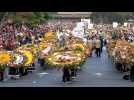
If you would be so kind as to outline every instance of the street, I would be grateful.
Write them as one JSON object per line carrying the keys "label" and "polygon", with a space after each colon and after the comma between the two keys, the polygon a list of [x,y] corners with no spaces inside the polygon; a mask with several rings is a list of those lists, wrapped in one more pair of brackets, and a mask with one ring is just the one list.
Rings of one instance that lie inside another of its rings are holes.
{"label": "street", "polygon": [[62,71],[57,69],[49,69],[45,70],[40,67],[39,64],[36,63],[36,71],[25,76],[17,80],[10,79],[3,82],[0,82],[0,87],[133,87],[134,85],[134,83],[133,83],[128,80],[124,80],[122,77],[122,73],[118,72],[115,68],[111,61],[108,57],[105,48],[102,53],[100,59],[99,57],[97,58],[93,51],[93,53],[92,57],[88,58],[84,65],[83,64],[82,70],[78,72],[77,78],[75,79],[71,82],[63,83],[62,80]]}

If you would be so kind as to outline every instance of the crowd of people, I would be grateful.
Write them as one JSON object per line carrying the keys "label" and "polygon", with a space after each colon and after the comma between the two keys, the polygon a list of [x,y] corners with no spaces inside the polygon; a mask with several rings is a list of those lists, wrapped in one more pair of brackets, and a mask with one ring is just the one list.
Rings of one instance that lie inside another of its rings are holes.
{"label": "crowd of people", "polygon": [[[11,50],[11,51],[20,46],[27,44],[36,44],[37,42],[37,46],[40,41],[40,37],[41,38],[43,37],[45,33],[50,32],[54,32],[61,31],[59,32],[69,29],[67,30],[72,30],[72,26],[75,25],[71,22],[63,22],[65,21],[61,22],[62,21],[58,22],[53,21],[51,22],[50,20],[50,22],[42,24],[36,25],[38,26],[30,27],[24,24],[14,24],[6,22],[1,26],[0,31],[0,44],[1,50],[3,49],[7,50]],[[1,70],[0,74],[1,78],[1,80],[4,80],[4,71]],[[43,63],[45,62],[41,61],[43,62],[40,61],[43,67],[44,64]]]}
{"label": "crowd of people", "polygon": [[[69,37],[67,36],[72,34],[71,33],[76,25],[76,23],[71,21],[58,21],[60,22],[54,21],[49,21],[51,22],[44,23],[31,28],[26,25],[22,24],[20,25],[16,25],[9,23],[4,24],[0,29],[0,37],[2,37],[2,39],[0,41],[2,48],[9,50],[12,50],[17,47],[28,43],[39,43],[39,38],[43,37],[46,32],[54,32],[58,34],[60,34],[61,33],[65,35],[57,35],[57,37],[59,40],[61,48],[64,45],[65,37]],[[95,53],[97,57],[101,57],[101,53],[103,52],[103,47],[108,43],[110,39],[115,39],[113,40],[119,39],[123,39],[128,41],[129,42],[134,42],[134,32],[133,28],[126,27],[122,26],[115,28],[113,28],[111,24],[107,25],[103,24],[105,25],[94,25],[93,29],[88,29],[85,31],[86,37],[86,44],[92,44],[92,51],[95,50]],[[63,69],[63,81],[70,81],[71,79],[71,77],[76,77],[76,75],[77,69],[67,69],[65,66]],[[43,61],[41,62],[40,60],[40,62],[43,67],[44,63]],[[91,57],[92,56],[92,52],[89,56]]]}
{"label": "crowd of people", "polygon": [[[1,35],[3,38],[2,44],[3,48],[9,50],[13,50],[15,48],[28,43],[34,43],[32,44],[39,43],[39,38],[43,37],[46,32],[53,32],[57,33],[57,37],[61,47],[63,47],[65,45],[65,41],[67,37],[71,39],[72,33],[71,33],[76,26],[76,23],[71,21],[58,21],[60,22],[55,21],[52,21],[42,24],[36,26],[31,28],[26,25],[22,24],[20,25],[16,25],[9,23],[4,24],[1,29],[0,31]],[[88,45],[89,44],[87,43],[92,44],[93,48],[92,50],[94,49],[97,51],[95,52],[97,57],[100,57],[101,55],[102,50],[104,42],[104,30],[101,30],[97,29],[98,27],[94,30],[96,31],[90,31],[86,34],[88,34],[86,38],[84,37],[83,41]],[[67,78],[67,81],[71,80],[71,77],[76,77],[76,75],[77,69],[69,69],[63,68],[63,81],[65,82]],[[41,63],[41,66],[44,66],[44,62],[45,61],[41,60],[38,62]],[[88,55],[91,56],[93,55]],[[92,34],[89,34],[90,33]]]}
{"label": "crowd of people", "polygon": [[[102,51],[102,49],[104,45],[108,45],[108,44],[110,40],[115,40],[113,41],[119,40],[126,41],[132,45],[134,45],[134,29],[132,25],[130,25],[126,26],[122,25],[117,26],[119,27],[113,28],[112,24],[110,25],[94,25],[94,30],[92,30],[88,33],[90,33],[90,38],[92,42],[93,40],[93,46],[96,50],[96,55],[100,57],[100,55]],[[126,80],[131,79],[129,80],[134,81],[134,64],[132,65],[130,70],[124,73],[123,78],[124,79],[128,79]]]}

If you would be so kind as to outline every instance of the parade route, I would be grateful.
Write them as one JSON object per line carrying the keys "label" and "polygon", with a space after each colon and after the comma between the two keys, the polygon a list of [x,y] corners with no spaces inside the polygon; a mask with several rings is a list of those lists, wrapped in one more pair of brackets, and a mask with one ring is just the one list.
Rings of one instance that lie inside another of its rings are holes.
{"label": "parade route", "polygon": [[83,66],[82,70],[78,72],[78,75],[76,79],[71,82],[63,83],[62,80],[62,71],[60,70],[55,69],[51,69],[43,70],[36,62],[36,71],[32,73],[30,73],[26,76],[24,76],[17,80],[10,79],[3,82],[0,82],[0,87],[133,87],[134,85],[134,83],[129,81],[130,80],[123,80],[122,77],[122,73],[120,73],[116,70],[112,64],[111,60],[109,59],[107,55],[106,50],[103,50],[102,54],[100,58],[99,57],[97,58],[93,51],[93,53],[92,57],[88,58]]}

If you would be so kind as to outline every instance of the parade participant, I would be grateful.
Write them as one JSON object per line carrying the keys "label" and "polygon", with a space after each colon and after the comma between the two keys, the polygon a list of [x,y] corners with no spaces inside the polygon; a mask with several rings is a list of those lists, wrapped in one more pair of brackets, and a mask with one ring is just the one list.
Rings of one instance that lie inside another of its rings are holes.
{"label": "parade participant", "polygon": [[75,69],[74,68],[70,68],[71,73],[71,77],[74,78],[75,74]]}
{"label": "parade participant", "polygon": [[96,49],[96,53],[97,57],[100,57],[101,53],[100,48],[100,40],[98,36],[97,36],[95,44]]}
{"label": "parade participant", "polygon": [[70,69],[65,66],[63,69],[63,80],[62,81],[64,82],[72,80],[71,79],[71,73]]}
{"label": "parade participant", "polygon": [[44,65],[44,59],[39,59],[40,66],[43,67]]}
{"label": "parade participant", "polygon": [[103,40],[105,33],[101,30],[99,33],[99,34],[102,38]]}
{"label": "parade participant", "polygon": [[4,79],[4,68],[2,67],[0,71],[0,81],[3,81]]}
{"label": "parade participant", "polygon": [[117,34],[114,30],[114,32],[112,32],[112,39],[117,39],[117,36],[118,32]]}
{"label": "parade participant", "polygon": [[89,56],[91,57],[92,56],[93,46],[93,42],[92,38],[89,37],[88,42],[88,47],[90,48],[90,52],[91,52]]}
{"label": "parade participant", "polygon": [[130,73],[130,79],[132,83],[134,80],[134,64],[131,68]]}
{"label": "parade participant", "polygon": [[96,38],[94,36],[93,39],[93,49],[97,48],[95,46],[95,44]]}
{"label": "parade participant", "polygon": [[104,37],[100,36],[100,52],[102,52],[103,44],[103,38]]}
{"label": "parade participant", "polygon": [[70,68],[71,73],[71,77],[74,78],[77,76],[77,68]]}
{"label": "parade participant", "polygon": [[87,37],[83,37],[84,46],[85,45],[87,45]]}
{"label": "parade participant", "polygon": [[58,37],[60,45],[60,47],[64,47],[65,43],[65,40],[63,30],[62,32],[61,28],[58,34],[59,36]]}

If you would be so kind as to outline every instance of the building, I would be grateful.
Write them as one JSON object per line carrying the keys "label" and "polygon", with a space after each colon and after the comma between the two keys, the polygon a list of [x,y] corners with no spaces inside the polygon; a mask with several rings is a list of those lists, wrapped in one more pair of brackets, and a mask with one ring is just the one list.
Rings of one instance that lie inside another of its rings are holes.
{"label": "building", "polygon": [[51,21],[52,19],[55,20],[68,20],[66,21],[70,20],[75,21],[80,21],[82,17],[83,18],[89,18],[91,14],[91,12],[58,12],[55,14],[51,15]]}

